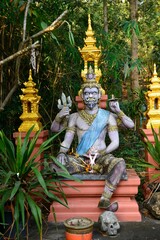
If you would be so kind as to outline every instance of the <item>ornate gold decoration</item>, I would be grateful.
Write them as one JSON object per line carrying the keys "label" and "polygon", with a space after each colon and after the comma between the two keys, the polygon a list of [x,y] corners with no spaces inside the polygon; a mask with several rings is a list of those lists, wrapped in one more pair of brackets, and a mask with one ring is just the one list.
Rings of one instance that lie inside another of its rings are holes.
{"label": "ornate gold decoration", "polygon": [[62,121],[62,120],[58,115],[57,117],[56,115],[55,120],[57,123],[61,123]]}
{"label": "ornate gold decoration", "polygon": [[156,66],[154,63],[154,68],[153,77],[151,79],[151,85],[150,83],[149,88],[150,90],[146,93],[147,107],[147,111],[146,113],[148,118],[146,128],[149,129],[151,128],[151,124],[154,128],[159,128],[160,124],[160,79],[157,75]]}
{"label": "ornate gold decoration", "polygon": [[101,85],[95,81],[95,75],[91,66],[90,66],[86,75],[86,79],[84,83],[81,85],[81,90],[79,91],[83,91],[83,89],[87,87],[89,88],[93,87],[97,87],[100,91],[101,87]]}
{"label": "ornate gold decoration", "polygon": [[74,132],[75,133],[76,131],[76,127],[74,126],[72,127],[67,127],[66,132]]}
{"label": "ornate gold decoration", "polygon": [[41,129],[42,127],[42,125],[40,121],[41,117],[41,116],[38,111],[39,105],[38,106],[41,97],[37,95],[38,91],[35,87],[36,84],[33,81],[32,76],[32,72],[33,71],[29,70],[29,75],[28,82],[25,82],[24,84],[26,88],[21,89],[23,93],[23,95],[20,95],[20,99],[22,103],[23,111],[22,115],[20,117],[21,120],[23,121],[18,130],[20,132],[27,132],[34,124],[34,128],[33,131],[37,131]]}
{"label": "ornate gold decoration", "polygon": [[111,197],[113,193],[111,192],[103,192],[102,196],[104,196],[102,197],[109,200]]}
{"label": "ornate gold decoration", "polygon": [[[90,79],[89,79],[86,77],[89,72],[89,65],[92,65],[94,70],[94,74],[95,78],[91,80],[94,80],[95,81],[90,82],[90,87],[95,86],[96,83],[97,84],[96,87],[97,87],[101,90],[103,95],[105,94],[105,91],[104,91],[99,83],[99,81],[102,75],[101,71],[98,67],[98,63],[101,56],[101,47],[97,48],[96,45],[96,40],[94,36],[94,33],[92,29],[91,22],[90,13],[88,16],[88,28],[86,32],[86,37],[84,41],[85,42],[85,46],[81,49],[79,47],[79,50],[81,54],[84,61],[84,70],[81,71],[81,77],[82,77],[84,82],[83,87],[84,89],[85,85],[85,84],[89,83]],[[80,96],[82,90],[82,88],[79,93]]]}
{"label": "ornate gold decoration", "polygon": [[124,111],[119,111],[121,112],[117,113],[118,118],[121,119],[122,119],[123,116],[124,118],[125,114],[122,112]]}
{"label": "ornate gold decoration", "polygon": [[79,116],[90,126],[95,118],[96,118],[97,114],[98,113],[94,114],[90,114],[85,111],[86,110],[83,110],[79,111]]}
{"label": "ornate gold decoration", "polygon": [[119,126],[123,123],[122,120],[123,119],[117,118],[116,122],[117,120],[117,123],[118,127]]}
{"label": "ornate gold decoration", "polygon": [[115,125],[109,125],[108,128],[108,132],[114,131],[118,131],[118,127]]}
{"label": "ornate gold decoration", "polygon": [[96,77],[96,81],[99,82],[99,80],[102,75],[101,71],[102,70],[98,69],[98,62],[101,56],[101,50],[100,46],[98,49],[96,46],[96,40],[94,36],[94,33],[92,29],[91,22],[90,13],[88,16],[88,28],[86,32],[86,39],[84,40],[85,44],[85,45],[81,50],[79,47],[79,50],[81,54],[84,61],[84,70],[81,71],[81,75],[83,79],[84,83],[86,80],[86,75],[88,71],[88,62],[93,62],[94,66],[94,70]]}
{"label": "ornate gold decoration", "polygon": [[[105,180],[105,186],[107,186],[107,188],[108,188],[112,191],[116,190],[115,189],[115,187],[107,180]],[[105,193],[106,193],[106,192],[105,191]]]}
{"label": "ornate gold decoration", "polygon": [[62,145],[60,145],[60,147],[65,149],[69,149],[69,148]]}

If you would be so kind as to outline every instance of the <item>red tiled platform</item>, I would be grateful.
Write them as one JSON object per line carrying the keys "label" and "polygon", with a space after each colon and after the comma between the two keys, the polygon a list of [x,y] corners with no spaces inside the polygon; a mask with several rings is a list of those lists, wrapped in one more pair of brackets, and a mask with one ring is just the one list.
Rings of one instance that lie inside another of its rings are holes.
{"label": "red tiled platform", "polygon": [[[78,190],[65,186],[64,191],[66,195],[69,207],[69,209],[56,202],[50,206],[55,208],[56,216],[58,222],[62,222],[67,219],[73,217],[80,216],[87,217],[91,219],[97,223],[99,216],[104,210],[97,207],[99,201],[104,188],[105,180],[82,180],[82,182],[78,182],[67,180],[64,181],[71,186],[72,186]],[[140,180],[138,176],[134,170],[128,170],[128,181],[121,180],[113,196],[111,201],[118,201],[119,205],[119,209],[115,214],[120,222],[129,222],[134,221],[141,222],[141,216],[138,205],[135,199],[135,196],[138,192],[138,187],[140,184]],[[48,218],[50,222],[55,220],[51,212]]]}

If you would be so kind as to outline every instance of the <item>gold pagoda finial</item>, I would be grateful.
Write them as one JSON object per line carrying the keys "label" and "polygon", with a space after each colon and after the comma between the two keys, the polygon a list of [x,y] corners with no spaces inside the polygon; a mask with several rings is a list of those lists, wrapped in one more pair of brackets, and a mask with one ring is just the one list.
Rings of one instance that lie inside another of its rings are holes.
{"label": "gold pagoda finial", "polygon": [[156,77],[157,77],[156,64],[154,64],[154,69],[153,76]]}
{"label": "gold pagoda finial", "polygon": [[146,128],[149,129],[151,128],[151,124],[154,128],[159,128],[160,124],[160,78],[157,76],[156,65],[155,63],[154,66],[153,77],[151,79],[151,85],[150,83],[149,88],[150,90],[146,93],[147,107],[147,112],[146,112],[148,119],[147,123]]}
{"label": "gold pagoda finial", "polygon": [[92,32],[91,21],[90,14],[88,14],[88,30],[91,30]]}
{"label": "gold pagoda finial", "polygon": [[86,38],[84,39],[85,45],[82,49],[79,49],[80,52],[84,61],[84,70],[81,71],[81,78],[82,76],[84,83],[86,80],[86,75],[88,72],[89,65],[92,63],[94,70],[94,71],[96,78],[97,83],[99,82],[100,78],[102,75],[101,71],[98,67],[98,62],[101,56],[101,48],[97,48],[96,45],[96,40],[94,36],[94,33],[92,29],[91,22],[90,14],[88,14],[88,28],[86,32]]}
{"label": "gold pagoda finial", "polygon": [[37,95],[38,91],[35,87],[36,84],[33,81],[32,75],[32,71],[30,68],[29,72],[29,76],[28,81],[24,83],[24,84],[26,88],[21,89],[23,93],[23,95],[20,95],[20,99],[22,103],[23,111],[22,115],[20,117],[21,121],[22,119],[22,123],[20,126],[18,130],[20,132],[27,132],[34,124],[34,128],[33,131],[37,131],[41,129],[42,127],[41,121],[40,123],[41,116],[38,111],[39,107],[40,96]]}
{"label": "gold pagoda finial", "polygon": [[29,76],[28,80],[31,81],[33,80],[32,75],[32,70],[30,68],[29,72]]}
{"label": "gold pagoda finial", "polygon": [[86,32],[87,39],[86,37],[85,42],[88,41],[88,44],[92,44],[97,42],[96,41],[94,37],[94,33],[92,29],[91,22],[90,14],[88,14],[88,28]]}

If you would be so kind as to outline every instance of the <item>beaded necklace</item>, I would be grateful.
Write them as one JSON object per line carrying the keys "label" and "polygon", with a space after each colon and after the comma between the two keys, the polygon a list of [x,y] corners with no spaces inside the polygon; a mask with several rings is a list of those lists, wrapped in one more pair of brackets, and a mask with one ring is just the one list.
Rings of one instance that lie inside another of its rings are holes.
{"label": "beaded necklace", "polygon": [[90,126],[95,118],[96,118],[97,114],[98,113],[92,114],[90,114],[85,111],[86,110],[82,110],[78,112],[80,113],[79,114],[82,119]]}

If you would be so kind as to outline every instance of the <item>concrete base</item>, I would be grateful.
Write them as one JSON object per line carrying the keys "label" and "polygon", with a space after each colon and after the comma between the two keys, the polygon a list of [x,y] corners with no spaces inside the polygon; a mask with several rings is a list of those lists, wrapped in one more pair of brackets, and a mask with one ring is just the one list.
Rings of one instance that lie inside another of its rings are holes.
{"label": "concrete base", "polygon": [[[105,181],[104,179],[98,180],[82,180],[82,182],[77,182],[68,180],[64,180],[65,183],[75,188],[73,188],[66,186],[63,187],[68,203],[69,209],[56,202],[51,205],[51,210],[52,212],[52,207],[54,208],[56,215],[57,222],[62,222],[68,218],[81,216],[89,218],[96,222],[98,221],[99,216],[104,210],[97,207],[99,201],[102,193],[104,189]],[[140,180],[138,176],[134,170],[128,170],[128,181],[123,180],[120,182],[110,202],[118,201],[119,206],[118,210],[115,214],[120,222],[129,222],[133,221],[140,222],[141,220],[141,216],[138,205],[135,199],[135,196],[138,192],[138,187],[140,184]],[[54,222],[54,218],[51,212],[50,213],[48,218],[49,222]]]}

